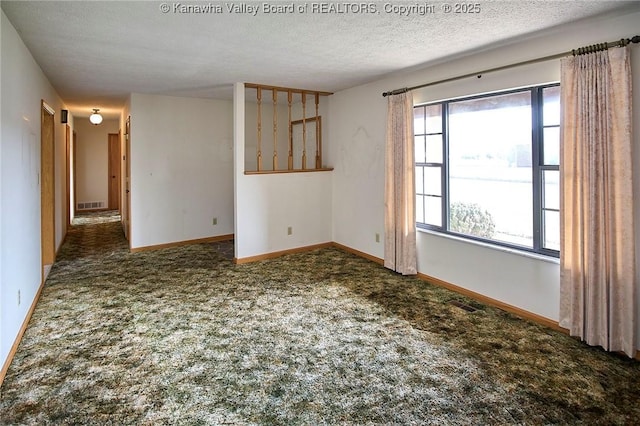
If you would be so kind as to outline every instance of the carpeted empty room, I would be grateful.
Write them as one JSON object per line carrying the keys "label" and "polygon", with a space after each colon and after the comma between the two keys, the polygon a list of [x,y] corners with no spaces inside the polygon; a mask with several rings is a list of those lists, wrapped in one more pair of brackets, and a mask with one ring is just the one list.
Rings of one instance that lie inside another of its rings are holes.
{"label": "carpeted empty room", "polygon": [[332,247],[243,265],[232,263],[231,243],[208,243],[130,254],[116,215],[78,217],[51,272],[30,323],[1,387],[0,424],[519,424],[635,424],[640,416],[640,363],[587,346],[567,336],[413,278],[402,277],[374,263]]}
{"label": "carpeted empty room", "polygon": [[640,5],[640,0],[479,0],[471,2],[426,1],[242,0],[0,0],[0,426],[329,425],[640,425]]}

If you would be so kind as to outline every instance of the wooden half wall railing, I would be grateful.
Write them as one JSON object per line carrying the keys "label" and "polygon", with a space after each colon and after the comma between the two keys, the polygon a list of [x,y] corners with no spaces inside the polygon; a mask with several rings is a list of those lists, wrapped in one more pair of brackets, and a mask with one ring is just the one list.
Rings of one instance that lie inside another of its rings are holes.
{"label": "wooden half wall railing", "polygon": [[[333,93],[328,92],[300,89],[263,85],[251,83],[245,83],[245,89],[255,89],[257,108],[256,170],[246,170],[244,174],[259,174],[297,172],[326,171],[333,169],[322,166],[322,120],[319,112],[320,96],[328,96]],[[263,134],[263,92],[271,92],[273,123],[273,154],[272,169],[265,170],[263,166],[263,142],[262,138]],[[278,155],[278,93],[286,93],[287,97],[288,119],[288,144],[287,167],[280,169]],[[311,168],[307,167],[307,127],[308,123],[313,123],[315,128],[315,153]],[[295,153],[293,125],[302,125],[302,149],[299,168],[294,167],[297,161],[294,157]],[[302,111],[302,118],[293,120],[292,109],[295,95],[299,95]],[[315,108],[315,116],[307,118],[307,99],[308,95],[314,104]]]}

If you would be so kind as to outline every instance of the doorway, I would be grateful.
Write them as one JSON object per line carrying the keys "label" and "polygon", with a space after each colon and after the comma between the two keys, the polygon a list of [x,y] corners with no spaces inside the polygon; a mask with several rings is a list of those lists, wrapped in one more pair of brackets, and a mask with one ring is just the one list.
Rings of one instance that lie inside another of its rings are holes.
{"label": "doorway", "polygon": [[54,110],[43,99],[41,102],[41,168],[40,172],[41,194],[41,247],[42,269],[43,282],[55,259],[55,171],[54,167],[55,145],[55,133]]}
{"label": "doorway", "polygon": [[120,189],[121,175],[121,155],[120,134],[108,133],[108,169],[109,173],[108,194],[108,208],[111,210],[116,210],[120,211],[120,201],[121,193]]}

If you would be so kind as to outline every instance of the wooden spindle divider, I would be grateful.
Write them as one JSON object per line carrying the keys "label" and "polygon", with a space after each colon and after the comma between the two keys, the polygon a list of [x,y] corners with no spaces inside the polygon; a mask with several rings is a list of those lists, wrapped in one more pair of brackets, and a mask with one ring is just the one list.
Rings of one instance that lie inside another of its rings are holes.
{"label": "wooden spindle divider", "polygon": [[[245,171],[245,174],[262,173],[279,173],[307,171],[319,171],[332,170],[332,168],[322,168],[322,133],[321,118],[319,114],[319,97],[331,95],[333,93],[316,91],[246,83],[244,88],[255,88],[257,92],[257,162],[256,171]],[[272,91],[273,111],[273,170],[263,170],[262,157],[262,90],[268,90]],[[287,92],[288,120],[288,135],[289,139],[288,150],[287,169],[279,170],[278,165],[278,92]],[[315,142],[316,148],[314,168],[307,170],[307,121],[315,121]],[[294,165],[294,135],[293,126],[302,124],[302,149],[301,168],[296,169]],[[293,100],[296,93],[301,94],[302,112],[302,119],[293,120]],[[315,110],[315,117],[307,117],[306,104],[308,94],[314,96]]]}
{"label": "wooden spindle divider", "polygon": [[262,171],[262,155],[261,150],[262,128],[261,106],[262,102],[262,88],[258,86],[257,91],[257,171]]}
{"label": "wooden spindle divider", "polygon": [[273,112],[273,150],[274,148],[273,157],[273,169],[274,171],[278,170],[278,166],[277,143],[277,90],[272,88]]}
{"label": "wooden spindle divider", "polygon": [[315,135],[316,147],[315,164],[315,168],[318,169],[322,168],[321,162],[320,143],[320,122],[318,118],[319,116],[319,94],[315,92],[315,114],[316,120],[315,131],[316,129]]}
{"label": "wooden spindle divider", "polygon": [[303,115],[302,119],[303,129],[303,141],[302,162],[302,167],[301,165],[302,170],[306,170],[306,92],[302,92],[301,97],[302,95],[302,107]]}

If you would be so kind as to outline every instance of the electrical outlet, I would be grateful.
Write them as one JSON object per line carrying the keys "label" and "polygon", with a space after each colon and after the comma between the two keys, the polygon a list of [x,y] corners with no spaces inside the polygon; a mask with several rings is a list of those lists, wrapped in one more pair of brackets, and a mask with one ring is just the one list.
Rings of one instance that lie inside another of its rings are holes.
{"label": "electrical outlet", "polygon": [[214,217],[212,221],[212,223],[214,226],[217,225],[218,221],[217,217]]}
{"label": "electrical outlet", "polygon": [[376,243],[379,243],[380,241],[380,234],[378,233],[375,234],[375,239]]}
{"label": "electrical outlet", "polygon": [[290,225],[287,229],[287,235],[292,235],[292,228]]}

